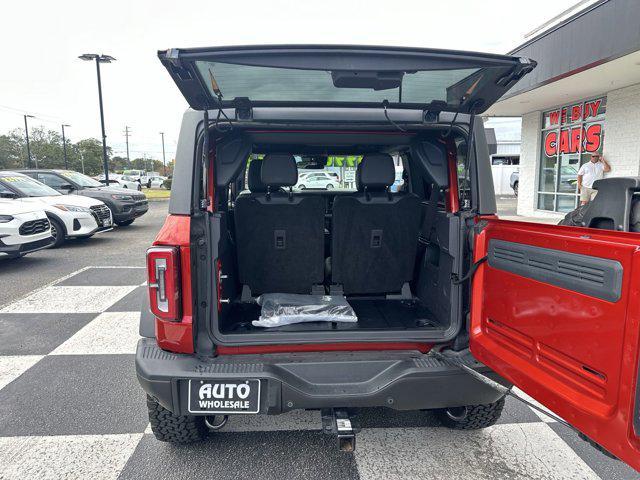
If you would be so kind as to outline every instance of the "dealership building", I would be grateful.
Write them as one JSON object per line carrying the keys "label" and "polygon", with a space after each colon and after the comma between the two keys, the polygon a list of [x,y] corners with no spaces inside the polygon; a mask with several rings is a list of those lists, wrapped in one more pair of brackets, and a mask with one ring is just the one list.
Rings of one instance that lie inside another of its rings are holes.
{"label": "dealership building", "polygon": [[508,53],[515,56],[530,58],[538,62],[538,66],[488,111],[486,115],[501,117],[516,116],[522,118],[521,146],[519,172],[518,214],[528,216],[561,216],[578,205],[576,177],[580,165],[588,161],[592,153],[602,153],[613,169],[607,176],[640,176],[640,0],[601,0],[581,3],[582,9],[547,25],[525,43]]}

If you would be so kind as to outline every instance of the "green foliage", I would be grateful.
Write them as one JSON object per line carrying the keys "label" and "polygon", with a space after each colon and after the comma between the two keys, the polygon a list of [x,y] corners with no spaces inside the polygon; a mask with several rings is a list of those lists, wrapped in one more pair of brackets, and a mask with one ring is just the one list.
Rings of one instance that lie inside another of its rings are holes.
{"label": "green foliage", "polygon": [[20,130],[15,130],[6,135],[0,135],[0,170],[22,168],[26,167],[26,144]]}
{"label": "green foliage", "polygon": [[[60,169],[65,168],[63,144],[61,134],[57,131],[45,129],[41,127],[30,128],[31,165],[27,161],[27,155],[26,142],[23,130],[19,129],[14,130],[5,135],[0,135],[0,170],[6,170],[26,168],[56,168]],[[69,169],[81,172],[91,176],[99,175],[103,170],[102,144],[100,140],[93,138],[86,138],[72,144],[67,138],[67,156]],[[164,174],[162,161],[145,158],[139,158],[129,161],[124,157],[118,156],[112,156],[112,149],[107,147],[108,168],[112,172],[135,168],[158,172]],[[170,160],[167,165],[167,175],[172,173],[174,161]]]}

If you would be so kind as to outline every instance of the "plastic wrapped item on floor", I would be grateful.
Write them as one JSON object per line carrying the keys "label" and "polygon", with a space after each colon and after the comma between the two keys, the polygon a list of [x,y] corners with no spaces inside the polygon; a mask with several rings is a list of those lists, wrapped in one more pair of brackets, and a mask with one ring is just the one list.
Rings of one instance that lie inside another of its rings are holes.
{"label": "plastic wrapped item on floor", "polygon": [[257,302],[261,307],[261,314],[259,320],[252,321],[253,326],[264,327],[276,327],[298,323],[323,321],[321,322],[347,322],[352,323],[357,322],[356,314],[343,295],[313,295],[268,293],[258,297]]}

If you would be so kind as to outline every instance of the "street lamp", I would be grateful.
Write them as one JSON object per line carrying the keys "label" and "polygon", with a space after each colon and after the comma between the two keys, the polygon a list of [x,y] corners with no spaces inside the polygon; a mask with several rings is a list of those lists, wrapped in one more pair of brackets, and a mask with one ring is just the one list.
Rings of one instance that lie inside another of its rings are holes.
{"label": "street lamp", "polygon": [[27,119],[30,118],[36,118],[32,115],[28,115],[26,114],[22,116],[24,117],[25,132],[26,141],[27,153],[27,168],[31,168],[31,158],[30,145],[28,129],[28,124]]}
{"label": "street lamp", "polygon": [[163,163],[163,175],[166,176],[166,166],[165,151],[164,136],[164,132],[160,132],[161,137],[162,141],[162,145]]}
{"label": "street lamp", "polygon": [[65,127],[69,127],[72,126],[67,124],[63,124],[61,125],[62,129],[63,149],[64,161],[65,169],[69,170],[68,169],[68,162],[66,145],[65,128]]}
{"label": "street lamp", "polygon": [[95,61],[96,65],[98,87],[100,114],[102,134],[103,154],[103,165],[105,177],[105,184],[109,186],[108,166],[106,138],[104,118],[102,94],[100,67],[100,63],[110,63],[116,60],[114,57],[108,55],[98,54],[84,54],[78,57],[78,58],[84,61]]}

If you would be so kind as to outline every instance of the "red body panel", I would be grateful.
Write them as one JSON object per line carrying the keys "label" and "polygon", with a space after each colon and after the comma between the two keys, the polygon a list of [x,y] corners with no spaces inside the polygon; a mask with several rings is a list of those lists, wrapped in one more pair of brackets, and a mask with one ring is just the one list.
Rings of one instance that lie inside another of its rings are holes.
{"label": "red body panel", "polygon": [[180,322],[162,320],[156,317],[156,337],[158,345],[163,349],[178,353],[193,353],[194,349],[192,325],[192,305],[189,238],[190,234],[190,216],[169,215],[166,219],[164,224],[157,235],[153,245],[179,246],[180,250],[181,273],[182,317]]}
{"label": "red body panel", "polygon": [[471,349],[475,357],[569,422],[590,438],[635,468],[640,469],[640,439],[634,434],[632,425],[637,376],[640,328],[640,234],[505,221],[484,217],[487,225],[476,238],[475,260],[487,255],[490,238],[596,257],[618,260],[623,268],[621,299],[616,302],[610,302],[492,267],[485,262],[475,274],[472,291],[471,330]]}
{"label": "red body panel", "polygon": [[451,213],[456,213],[460,210],[459,203],[458,174],[457,176],[457,162],[456,147],[454,141],[449,141],[447,144],[448,179],[448,187],[446,193],[446,210]]}

